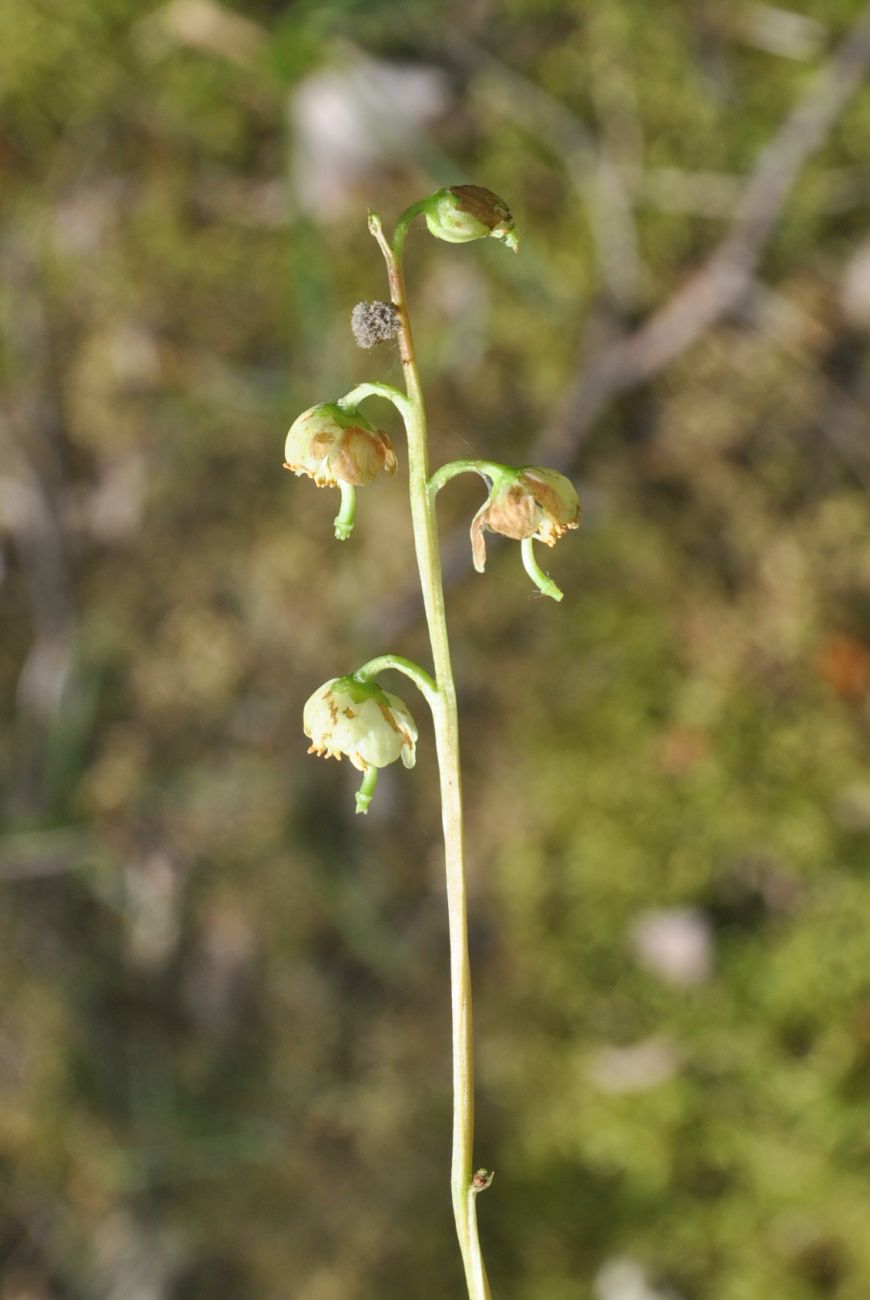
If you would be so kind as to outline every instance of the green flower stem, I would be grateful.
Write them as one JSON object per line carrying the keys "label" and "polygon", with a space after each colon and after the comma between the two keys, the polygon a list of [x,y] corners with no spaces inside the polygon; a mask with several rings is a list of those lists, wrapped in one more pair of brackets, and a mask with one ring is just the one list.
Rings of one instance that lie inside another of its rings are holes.
{"label": "green flower stem", "polygon": [[344,410],[356,408],[362,400],[370,396],[379,396],[389,401],[398,409],[406,425],[410,414],[410,404],[408,398],[401,391],[389,384],[377,382],[370,383],[366,382],[357,386],[338,400],[336,404]]}
{"label": "green flower stem", "polygon": [[510,467],[497,463],[479,459],[463,459],[446,464],[433,473],[429,481],[429,491],[432,498],[452,479],[460,474],[468,472],[475,472],[485,479],[495,479],[503,472],[517,474]]}
{"label": "green flower stem", "polygon": [[431,701],[439,769],[446,871],[451,983],[454,1112],[453,1119],[451,1186],[454,1216],[470,1300],[492,1300],[478,1242],[476,1217],[471,1196],[474,1114],[471,985],[467,933],[467,893],[463,835],[458,716],[446,623],[444,593],[434,503],[429,491],[426,415],[407,307],[401,255],[409,223],[421,208],[417,203],[400,217],[391,247],[377,214],[369,213],[369,228],[381,248],[387,267],[391,297],[400,321],[399,346],[409,406],[407,422],[410,501],[415,547],[438,692]]}
{"label": "green flower stem", "polygon": [[[402,266],[403,251],[406,236],[409,228],[415,217],[425,212],[431,203],[432,195],[413,204],[402,213],[398,220],[394,229],[391,249],[391,253],[399,272],[399,276],[403,277]],[[382,228],[379,217],[374,213],[369,211],[369,228],[379,243],[383,252],[384,248],[382,241]],[[380,227],[380,236],[374,226]]]}
{"label": "green flower stem", "polygon": [[334,521],[334,535],[339,540],[347,540],[350,536],[354,527],[356,504],[355,487],[341,480],[338,485],[341,493],[341,505],[340,510]]}
{"label": "green flower stem", "polygon": [[352,675],[359,681],[364,682],[388,669],[393,669],[405,675],[416,685],[432,708],[434,708],[437,686],[429,674],[421,667],[405,657],[391,654],[387,654],[371,659]]}
{"label": "green flower stem", "polygon": [[561,601],[563,597],[563,592],[539,567],[534,551],[533,538],[529,537],[521,540],[521,549],[523,565],[532,580],[543,594],[557,601]]}
{"label": "green flower stem", "polygon": [[360,787],[355,796],[356,814],[367,814],[378,779],[378,768],[369,765],[365,772]]}

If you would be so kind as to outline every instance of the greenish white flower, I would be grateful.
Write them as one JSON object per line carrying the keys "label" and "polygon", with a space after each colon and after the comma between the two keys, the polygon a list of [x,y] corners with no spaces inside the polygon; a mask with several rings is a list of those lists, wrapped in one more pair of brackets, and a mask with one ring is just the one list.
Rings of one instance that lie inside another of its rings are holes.
{"label": "greenish white flower", "polygon": [[335,403],[321,403],[307,410],[296,419],[288,432],[285,443],[285,467],[300,475],[309,475],[318,486],[361,486],[371,482],[381,469],[391,474],[396,472],[398,462],[388,435],[376,428],[356,409],[346,409]]}
{"label": "greenish white flower", "polygon": [[551,469],[529,466],[515,470],[505,467],[494,480],[488,498],[473,519],[470,530],[474,568],[483,573],[485,566],[485,531],[495,532],[516,540],[534,538],[552,547],[565,532],[578,527],[581,515],[581,506],[574,486],[563,474]]}
{"label": "greenish white flower", "polygon": [[430,233],[437,238],[454,243],[463,243],[486,237],[498,238],[516,252],[518,243],[514,220],[508,206],[490,190],[476,185],[460,185],[445,188],[430,196],[421,206]]}
{"label": "greenish white flower", "polygon": [[415,766],[417,728],[411,713],[401,698],[386,691],[373,682],[362,682],[352,676],[327,680],[306,702],[303,712],[303,731],[312,742],[308,752],[328,758],[347,756],[355,768],[364,773],[363,785],[357,796],[357,812],[366,812],[376,783],[377,771],[400,758],[407,769]]}

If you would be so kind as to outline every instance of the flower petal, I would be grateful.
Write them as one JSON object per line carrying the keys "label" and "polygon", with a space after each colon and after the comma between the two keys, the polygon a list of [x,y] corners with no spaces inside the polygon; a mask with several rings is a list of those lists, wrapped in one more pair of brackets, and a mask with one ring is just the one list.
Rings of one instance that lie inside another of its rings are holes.
{"label": "flower petal", "polygon": [[487,500],[474,516],[470,528],[470,537],[474,569],[479,573],[484,573],[486,564],[485,527],[486,516],[489,505],[489,497]]}

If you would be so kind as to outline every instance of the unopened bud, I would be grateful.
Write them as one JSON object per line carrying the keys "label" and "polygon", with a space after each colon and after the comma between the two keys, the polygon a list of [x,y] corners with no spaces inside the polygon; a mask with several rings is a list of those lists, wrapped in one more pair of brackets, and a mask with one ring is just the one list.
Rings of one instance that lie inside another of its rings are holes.
{"label": "unopened bud", "polygon": [[518,244],[514,220],[509,209],[502,199],[487,188],[471,185],[459,185],[440,190],[424,201],[422,208],[429,231],[437,238],[454,243],[463,243],[490,236],[499,239],[516,252]]}

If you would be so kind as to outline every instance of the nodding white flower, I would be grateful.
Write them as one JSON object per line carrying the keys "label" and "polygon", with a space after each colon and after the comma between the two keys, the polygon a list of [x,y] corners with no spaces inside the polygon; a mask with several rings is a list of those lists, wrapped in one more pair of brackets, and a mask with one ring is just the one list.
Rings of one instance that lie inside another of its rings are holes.
{"label": "nodding white flower", "polygon": [[505,467],[494,480],[489,496],[472,521],[470,532],[474,567],[479,572],[484,572],[486,556],[484,532],[489,530],[516,540],[535,538],[552,547],[565,532],[578,527],[581,515],[581,505],[572,483],[558,471],[539,467],[524,467],[514,470]]}
{"label": "nodding white flower", "polygon": [[374,788],[378,769],[387,766],[400,757],[406,769],[415,766],[417,728],[409,709],[399,697],[385,691],[374,682],[362,682],[352,676],[327,680],[306,702],[303,712],[303,731],[312,742],[308,752],[329,758],[347,756],[354,767],[364,773],[363,785],[357,796],[357,811],[366,813]]}
{"label": "nodding white flower", "polygon": [[358,410],[344,408],[334,403],[321,403],[307,410],[295,420],[287,435],[285,445],[285,467],[300,475],[309,475],[318,486],[362,486],[372,481],[381,469],[392,475],[397,470],[397,458],[387,434],[371,425]]}
{"label": "nodding white flower", "polygon": [[490,236],[501,240],[516,253],[518,246],[518,239],[512,214],[504,201],[487,188],[472,185],[458,185],[439,190],[423,203],[422,210],[430,233],[437,238],[454,243],[463,243]]}

